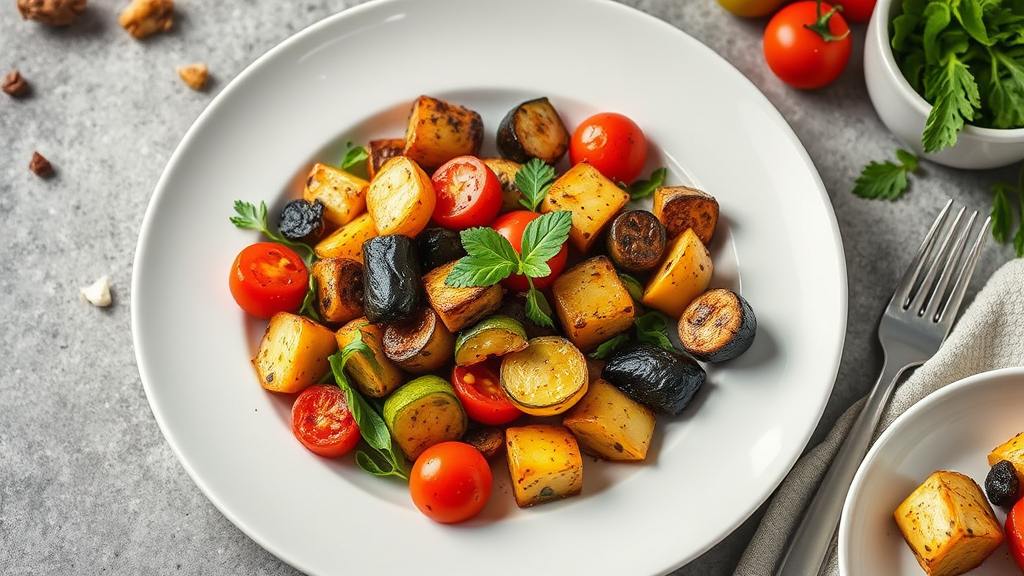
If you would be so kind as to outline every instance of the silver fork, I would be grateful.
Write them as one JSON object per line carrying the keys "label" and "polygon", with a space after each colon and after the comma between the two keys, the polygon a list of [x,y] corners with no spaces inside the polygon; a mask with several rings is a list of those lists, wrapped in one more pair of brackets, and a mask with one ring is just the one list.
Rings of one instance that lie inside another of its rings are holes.
{"label": "silver fork", "polygon": [[[880,320],[878,334],[884,353],[882,370],[861,412],[840,448],[820,486],[814,496],[776,569],[775,576],[813,576],[819,574],[836,531],[845,499],[854,477],[868,449],[876,427],[901,375],[907,369],[922,364],[936,353],[949,332],[960,306],[991,223],[989,217],[983,222],[969,253],[962,259],[967,240],[978,214],[975,210],[963,226],[962,222],[966,207],[960,208],[936,252],[933,249],[950,213],[952,199],[945,205],[933,224],[898,285]],[[955,274],[955,281],[950,289],[949,284]]]}

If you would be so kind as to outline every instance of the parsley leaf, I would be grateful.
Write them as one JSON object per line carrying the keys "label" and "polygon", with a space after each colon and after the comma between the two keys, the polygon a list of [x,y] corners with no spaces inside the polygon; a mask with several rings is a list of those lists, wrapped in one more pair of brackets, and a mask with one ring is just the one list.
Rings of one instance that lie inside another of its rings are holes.
{"label": "parsley leaf", "polygon": [[634,322],[636,329],[638,341],[650,343],[656,345],[673,352],[678,352],[669,337],[668,332],[669,321],[667,316],[660,312],[652,310],[636,318]]}
{"label": "parsley leaf", "polygon": [[510,242],[493,229],[486,227],[477,227],[463,230],[460,236],[467,255],[458,261],[445,281],[446,285],[457,287],[484,286],[494,285],[517,270],[519,258]]}
{"label": "parsley leaf", "polygon": [[663,167],[654,170],[649,179],[635,181],[625,188],[631,198],[635,200],[649,196],[658,188],[664,185],[667,170]]}
{"label": "parsley leaf", "polygon": [[528,223],[524,229],[521,244],[520,268],[519,272],[533,278],[545,277],[552,272],[546,262],[558,253],[568,237],[571,226],[571,211],[556,211],[544,215]]}
{"label": "parsley leaf", "polygon": [[544,295],[533,285],[532,278],[527,277],[530,287],[526,295],[525,315],[532,321],[539,326],[550,328],[554,328],[554,324],[551,316],[552,310]]}
{"label": "parsley leaf", "polygon": [[530,211],[537,211],[538,207],[543,200],[555,179],[556,175],[555,169],[538,158],[532,158],[521,166],[514,176],[515,184],[523,196],[520,200],[521,204]]}
{"label": "parsley leaf", "polygon": [[853,193],[861,198],[895,200],[908,188],[907,174],[917,171],[918,160],[915,155],[905,150],[897,149],[896,154],[899,164],[890,161],[880,162],[872,161],[864,167],[855,182]]}
{"label": "parsley leaf", "polygon": [[973,75],[964,62],[954,53],[948,53],[940,62],[938,66],[930,67],[925,74],[925,98],[934,104],[926,120],[922,138],[925,152],[936,152],[955,144],[959,132],[965,123],[974,120],[976,111],[981,107],[978,86]]}
{"label": "parsley leaf", "polygon": [[312,247],[304,243],[290,240],[272,231],[267,224],[267,205],[261,201],[258,208],[252,204],[244,201],[236,200],[234,204],[234,208],[237,215],[229,218],[232,224],[240,228],[260,231],[274,241],[292,247],[300,249],[299,254],[308,267],[317,259]]}
{"label": "parsley leaf", "polygon": [[625,333],[621,333],[602,343],[593,351],[588,354],[589,357],[595,359],[604,359],[622,345],[629,341],[629,337]]}

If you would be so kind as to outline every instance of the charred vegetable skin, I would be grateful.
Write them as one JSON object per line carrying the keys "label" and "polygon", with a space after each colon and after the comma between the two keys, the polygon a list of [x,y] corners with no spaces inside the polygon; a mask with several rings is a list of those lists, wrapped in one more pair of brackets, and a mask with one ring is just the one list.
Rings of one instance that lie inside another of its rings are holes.
{"label": "charred vegetable skin", "polygon": [[680,415],[706,380],[706,372],[698,362],[687,357],[673,353],[656,345],[644,342],[635,342],[618,349],[609,357],[602,371],[602,377],[623,391],[627,396],[657,412],[673,416]]}
{"label": "charred vegetable skin", "polygon": [[437,227],[424,230],[417,238],[421,270],[424,274],[440,266],[456,260],[467,255],[462,245],[460,235],[458,231],[446,228]]}
{"label": "charred vegetable skin", "polygon": [[282,210],[280,217],[279,230],[283,237],[295,241],[316,242],[325,231],[324,213],[325,205],[319,200],[309,201],[302,199],[296,199],[287,203]]}
{"label": "charred vegetable skin", "polygon": [[414,240],[407,236],[396,234],[373,237],[363,244],[364,274],[364,314],[371,323],[384,322],[396,322],[410,317],[421,302],[421,279],[417,250]]}
{"label": "charred vegetable skin", "polygon": [[545,96],[521,104],[509,111],[500,123],[497,134],[497,144],[502,157],[523,164],[532,158],[537,158],[552,166],[563,158],[569,147],[571,135],[564,125],[556,110]]}
{"label": "charred vegetable skin", "polygon": [[755,337],[757,326],[756,317],[749,303],[740,295],[730,290],[718,288],[707,291],[693,300],[680,317],[678,325],[679,337],[684,348],[698,360],[709,362],[721,362],[735,358],[744,353],[751,345]]}
{"label": "charred vegetable skin", "polygon": [[656,268],[661,262],[667,246],[666,228],[653,213],[645,210],[630,210],[621,213],[614,218],[610,226],[606,244],[608,255],[618,268],[628,272],[644,272]]}

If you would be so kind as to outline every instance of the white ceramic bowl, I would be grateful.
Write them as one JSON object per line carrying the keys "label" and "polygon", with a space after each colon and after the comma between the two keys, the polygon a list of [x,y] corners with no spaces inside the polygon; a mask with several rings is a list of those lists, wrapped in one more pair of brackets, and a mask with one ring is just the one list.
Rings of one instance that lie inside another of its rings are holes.
{"label": "white ceramic bowl", "polygon": [[878,0],[868,27],[865,45],[864,66],[865,79],[870,99],[881,120],[902,143],[921,157],[936,163],[956,168],[973,169],[985,169],[1005,166],[1024,160],[1024,128],[1007,130],[983,128],[966,125],[959,134],[955,145],[935,153],[923,153],[922,134],[931,105],[915,91],[900,71],[892,54],[889,36],[889,21],[901,12],[902,0]]}

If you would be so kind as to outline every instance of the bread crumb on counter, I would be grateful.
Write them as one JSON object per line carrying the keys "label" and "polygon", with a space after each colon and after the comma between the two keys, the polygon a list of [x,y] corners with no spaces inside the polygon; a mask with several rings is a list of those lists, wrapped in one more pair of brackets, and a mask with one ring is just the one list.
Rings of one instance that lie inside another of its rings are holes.
{"label": "bread crumb on counter", "polygon": [[97,280],[91,285],[80,289],[81,295],[90,303],[98,307],[106,307],[110,305],[112,301],[110,290],[110,280],[109,276],[104,275]]}
{"label": "bread crumb on counter", "polygon": [[135,39],[143,39],[154,34],[170,30],[174,24],[175,6],[173,0],[134,0],[119,14],[118,23]]}
{"label": "bread crumb on counter", "polygon": [[199,62],[188,65],[178,66],[177,71],[179,76],[188,86],[195,90],[201,90],[205,87],[208,77],[208,68],[205,63]]}

